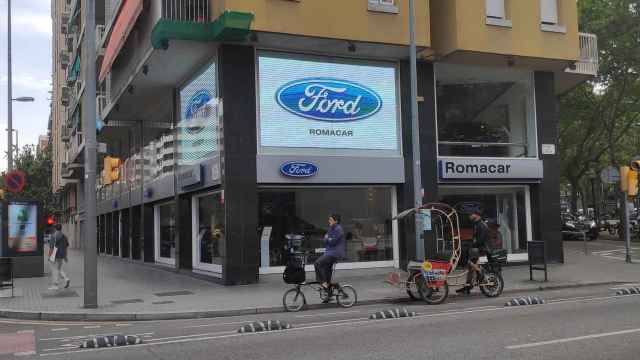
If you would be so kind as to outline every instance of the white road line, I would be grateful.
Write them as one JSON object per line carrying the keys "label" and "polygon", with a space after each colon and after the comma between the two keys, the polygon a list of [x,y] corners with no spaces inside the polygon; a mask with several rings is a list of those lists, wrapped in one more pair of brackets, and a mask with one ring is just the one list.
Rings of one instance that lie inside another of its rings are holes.
{"label": "white road line", "polygon": [[341,312],[325,313],[314,314],[304,315],[300,315],[294,316],[297,318],[317,317],[324,316],[333,315],[337,315],[354,313],[358,313],[361,311],[355,310],[351,311],[345,311]]}
{"label": "white road line", "polygon": [[68,331],[67,330],[69,329],[67,328],[55,328],[50,330],[52,332]]}
{"label": "white road line", "polygon": [[[39,339],[39,341],[55,341],[57,340],[68,341],[98,336],[102,336],[113,335],[111,334],[86,334],[84,335],[72,336],[68,337],[46,338]],[[155,333],[153,332],[148,332],[150,333],[130,334],[126,334],[129,335],[144,336],[148,335],[152,335]]]}
{"label": "white road line", "polygon": [[187,326],[183,327],[183,329],[196,328],[210,327],[217,326],[231,325],[246,324],[252,322],[248,320],[246,321],[233,322],[223,323],[217,323],[209,324],[195,325]]}
{"label": "white road line", "polygon": [[227,334],[236,333],[236,331],[223,331],[221,332],[207,333],[178,336],[169,337],[161,338],[155,338],[147,340],[144,341],[146,342],[158,342],[167,340],[182,339],[192,337],[212,336],[219,335]]}
{"label": "white road line", "polygon": [[119,327],[127,327],[132,325],[127,323],[125,324],[117,324],[114,326]]}
{"label": "white road line", "polygon": [[19,352],[12,354],[15,356],[29,356],[34,355],[37,353],[34,351],[29,351],[25,352]]}
{"label": "white road line", "polygon": [[102,327],[99,325],[93,325],[91,326],[83,326],[84,329],[97,329]]}
{"label": "white road line", "polygon": [[23,334],[28,333],[33,334],[34,332],[34,330],[21,330],[17,331],[17,334]]}
{"label": "white road line", "polygon": [[634,329],[619,331],[603,333],[581,336],[540,342],[524,344],[507,346],[506,349],[510,350],[514,350],[541,346],[558,344],[577,341],[606,337],[620,335],[635,333],[640,332],[640,328]]}

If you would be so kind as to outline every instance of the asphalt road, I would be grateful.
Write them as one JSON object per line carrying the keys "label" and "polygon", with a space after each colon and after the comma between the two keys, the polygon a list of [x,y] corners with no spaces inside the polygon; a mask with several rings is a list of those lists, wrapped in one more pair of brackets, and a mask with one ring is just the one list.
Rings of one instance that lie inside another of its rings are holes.
{"label": "asphalt road", "polygon": [[[476,294],[467,298],[453,297],[444,305],[429,306],[418,303],[363,306],[346,309],[333,307],[291,314],[273,314],[223,318],[125,323],[60,323],[0,320],[0,358],[103,359],[565,359],[639,359],[640,345],[640,296],[615,296],[611,287],[589,287],[584,288],[538,292],[549,302],[545,305],[507,308],[501,306],[515,294],[496,299],[488,299]],[[145,342],[141,345],[93,350],[78,349],[79,342],[91,335],[115,333],[140,335]],[[292,330],[254,334],[237,334],[238,327],[254,320],[285,320],[293,325]],[[413,318],[386,320],[369,320],[368,316],[379,309],[405,307],[419,314]],[[16,349],[8,349],[2,338],[12,340]]]}

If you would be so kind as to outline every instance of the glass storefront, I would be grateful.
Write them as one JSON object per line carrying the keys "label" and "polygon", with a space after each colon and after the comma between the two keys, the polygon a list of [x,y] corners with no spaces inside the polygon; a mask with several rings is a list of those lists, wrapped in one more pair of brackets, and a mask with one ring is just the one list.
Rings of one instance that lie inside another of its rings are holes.
{"label": "glass storefront", "polygon": [[473,235],[472,224],[468,217],[472,211],[479,209],[490,230],[490,246],[495,249],[505,249],[512,253],[519,253],[526,252],[527,242],[531,237],[530,220],[530,207],[528,195],[528,187],[523,186],[515,187],[502,187],[498,186],[488,187],[477,187],[443,186],[440,190],[440,201],[453,206],[460,214],[461,237],[463,241],[471,241]]}
{"label": "glass storefront", "polygon": [[221,192],[208,194],[193,198],[193,209],[196,216],[194,219],[193,229],[194,239],[193,265],[195,269],[219,273],[222,271],[222,262],[225,255],[224,240],[225,242],[225,211]]}
{"label": "glass storefront", "polygon": [[167,204],[159,205],[154,207],[155,225],[155,248],[156,262],[163,263],[171,265],[175,265],[175,239],[176,235],[175,218],[175,206],[172,202]]}
{"label": "glass storefront", "polygon": [[511,69],[504,69],[452,64],[437,64],[436,75],[438,142],[439,156],[484,157],[501,157],[522,158],[537,157],[533,76],[530,71]]}
{"label": "glass storefront", "polygon": [[[286,234],[295,234],[304,235],[302,250],[313,252],[324,247],[323,238],[328,228],[327,220],[330,214],[337,213],[342,216],[342,225],[345,236],[345,258],[340,262],[347,263],[394,261],[394,235],[392,219],[393,214],[393,190],[388,187],[324,188],[305,188],[271,189],[267,188],[259,190],[259,224],[262,258],[267,260],[270,267],[284,266],[286,259]],[[266,267],[263,262],[262,267]]]}

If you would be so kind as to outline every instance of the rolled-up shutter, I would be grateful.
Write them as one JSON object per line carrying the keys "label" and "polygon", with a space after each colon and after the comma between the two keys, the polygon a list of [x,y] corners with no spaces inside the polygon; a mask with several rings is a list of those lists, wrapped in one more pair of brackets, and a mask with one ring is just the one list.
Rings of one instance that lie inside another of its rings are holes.
{"label": "rolled-up shutter", "polygon": [[486,0],[486,16],[491,18],[495,18],[504,19],[505,17],[505,9],[504,0]]}
{"label": "rolled-up shutter", "polygon": [[541,22],[545,24],[558,24],[558,7],[557,0],[540,0],[541,12]]}

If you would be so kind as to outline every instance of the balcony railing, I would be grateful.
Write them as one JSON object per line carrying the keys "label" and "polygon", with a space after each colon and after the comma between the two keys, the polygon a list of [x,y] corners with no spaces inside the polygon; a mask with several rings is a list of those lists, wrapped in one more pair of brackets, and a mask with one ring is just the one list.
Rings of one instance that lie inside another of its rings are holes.
{"label": "balcony railing", "polygon": [[209,0],[163,0],[162,14],[162,18],[168,20],[184,22],[194,22],[203,23],[209,21]]}
{"label": "balcony railing", "polygon": [[597,40],[597,36],[593,34],[583,33],[579,33],[579,40],[580,52],[579,59],[575,65],[575,69],[568,69],[567,72],[587,75],[596,76],[598,71],[599,63]]}

